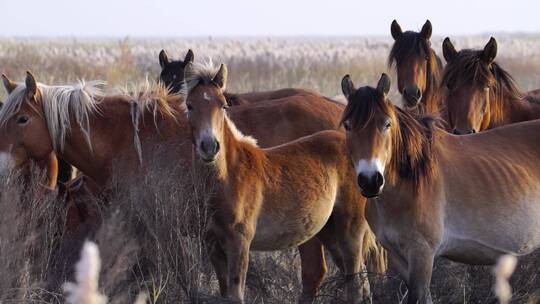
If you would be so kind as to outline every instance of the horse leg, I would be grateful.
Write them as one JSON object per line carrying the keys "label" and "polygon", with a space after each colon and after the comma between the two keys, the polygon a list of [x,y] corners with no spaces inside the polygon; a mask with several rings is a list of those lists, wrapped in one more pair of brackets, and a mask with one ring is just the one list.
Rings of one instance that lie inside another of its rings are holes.
{"label": "horse leg", "polygon": [[334,210],[332,216],[332,220],[327,223],[321,232],[317,235],[321,240],[330,253],[334,261],[344,276],[346,289],[347,303],[358,303],[362,302],[363,296],[362,291],[364,291],[364,295],[369,297],[370,293],[369,286],[363,262],[362,247],[363,234],[366,230],[361,221],[352,220],[351,216],[342,216],[338,210]]}
{"label": "horse leg", "polygon": [[322,244],[317,238],[312,238],[312,239],[303,244],[298,247],[301,260],[302,282],[302,294],[299,300],[299,303],[312,303],[323,279],[327,271],[326,263]]}
{"label": "horse leg", "polygon": [[218,240],[213,237],[209,232],[207,236],[207,241],[209,253],[210,260],[215,271],[219,283],[220,293],[221,297],[226,297],[228,292],[227,271],[227,258],[225,253]]}
{"label": "horse leg", "polygon": [[366,231],[366,225],[365,221],[357,221],[353,220],[348,223],[345,221],[338,221],[340,224],[336,227],[339,246],[343,261],[343,272],[345,279],[346,285],[347,303],[362,303],[363,297],[370,298],[371,294],[362,252],[362,245],[363,235]]}
{"label": "horse leg", "polygon": [[247,225],[242,223],[240,223],[235,225],[227,235],[226,242],[226,249],[228,272],[228,298],[233,301],[243,303],[244,299],[245,286],[249,259],[249,249],[253,234],[249,232]]}
{"label": "horse leg", "polygon": [[409,291],[408,300],[409,304],[418,303],[422,304],[427,303],[431,304],[432,302],[429,288],[431,280],[434,256],[433,250],[426,245],[425,246],[415,247],[415,249],[409,252],[409,273],[407,282]]}

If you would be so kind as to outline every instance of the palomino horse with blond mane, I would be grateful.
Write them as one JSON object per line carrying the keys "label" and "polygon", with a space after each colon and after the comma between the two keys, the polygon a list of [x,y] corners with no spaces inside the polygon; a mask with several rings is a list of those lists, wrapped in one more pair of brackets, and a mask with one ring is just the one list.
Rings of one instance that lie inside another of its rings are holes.
{"label": "palomino horse with blond mane", "polygon": [[[178,93],[180,91],[184,78],[184,70],[186,65],[194,61],[194,55],[193,50],[189,49],[183,61],[181,60],[169,60],[168,56],[164,50],[161,50],[159,57],[159,62],[162,69],[161,71],[159,80],[174,93]],[[314,92],[302,89],[288,88],[273,91],[253,92],[240,94],[236,94],[227,92],[223,92],[229,106],[238,105],[242,105],[260,101],[277,100],[288,98],[292,98],[296,95],[303,94],[310,94],[319,95]]]}
{"label": "palomino horse with blond mane", "polygon": [[465,49],[457,52],[450,39],[446,38],[443,43],[443,53],[447,63],[443,73],[443,78],[442,82],[446,91],[445,101],[449,124],[454,134],[470,134],[512,123],[536,119],[540,118],[540,102],[534,102],[536,91],[530,92],[528,97],[520,91],[512,78],[498,63],[494,61],[497,53],[497,41],[492,37],[482,50]]}
{"label": "palomino horse with blond mane", "polygon": [[389,66],[395,65],[398,81],[398,89],[402,96],[404,101],[404,107],[409,111],[420,114],[427,113],[438,113],[441,100],[440,87],[442,64],[440,59],[432,48],[430,40],[432,33],[432,27],[431,23],[428,19],[423,26],[420,32],[409,31],[403,32],[399,24],[394,20],[391,25],[391,32],[394,42],[388,58],[388,62]]}
{"label": "palomino horse with blond mane", "polygon": [[[362,301],[359,274],[363,269],[362,240],[369,229],[363,215],[365,201],[357,190],[353,180],[354,174],[346,154],[344,133],[336,131],[323,131],[280,146],[267,149],[260,149],[253,138],[243,135],[228,116],[227,103],[223,94],[227,78],[227,67],[222,64],[218,71],[200,65],[188,64],[186,68],[185,84],[181,94],[185,97],[186,112],[191,129],[191,137],[197,158],[196,164],[211,171],[212,183],[218,187],[210,207],[213,211],[209,237],[211,241],[210,257],[219,281],[221,294],[232,300],[243,302],[250,249],[264,251],[281,250],[299,245],[316,235],[329,250],[346,279],[348,303]],[[363,288],[368,289],[366,280]]]}
{"label": "palomino horse with blond mane", "polygon": [[394,106],[387,97],[391,81],[384,73],[376,88],[366,86],[356,89],[348,75],[342,81],[343,92],[348,97],[348,104],[343,115],[342,121],[347,130],[347,146],[357,174],[356,180],[364,196],[369,198],[366,211],[366,217],[377,238],[388,251],[390,269],[395,269],[408,286],[408,303],[432,303],[429,289],[434,258],[438,256],[469,264],[492,264],[503,254],[524,255],[540,247],[540,131],[540,120],[505,126],[470,136],[454,136],[435,126],[432,117],[416,117]]}
{"label": "palomino horse with blond mane", "polygon": [[[17,164],[24,164],[29,158],[40,159],[53,150],[98,184],[92,188],[106,188],[116,169],[127,175],[143,173],[151,165],[155,146],[165,146],[163,154],[158,157],[167,164],[184,164],[191,161],[192,149],[187,138],[189,127],[183,114],[177,115],[183,111],[180,98],[169,94],[162,88],[149,88],[131,96],[123,94],[106,96],[100,92],[98,83],[83,83],[73,86],[49,86],[37,83],[29,72],[24,83],[17,84],[6,100],[5,108],[0,111],[0,150],[9,153]],[[277,145],[322,130],[336,128],[343,107],[314,94],[296,96],[283,101],[260,102],[255,106],[247,105],[230,108],[231,117],[244,131],[257,137],[263,146]],[[322,246],[315,240],[300,246],[302,262],[303,299],[312,299],[326,271]],[[81,186],[78,180],[75,185],[78,190]]]}

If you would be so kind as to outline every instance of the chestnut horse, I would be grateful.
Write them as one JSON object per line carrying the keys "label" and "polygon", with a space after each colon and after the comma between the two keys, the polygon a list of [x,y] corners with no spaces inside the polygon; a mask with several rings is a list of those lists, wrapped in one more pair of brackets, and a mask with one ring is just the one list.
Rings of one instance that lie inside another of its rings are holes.
{"label": "chestnut horse", "polygon": [[527,98],[518,88],[513,79],[498,63],[494,61],[497,53],[497,43],[493,36],[482,50],[465,49],[457,52],[449,38],[445,39],[443,43],[443,51],[447,64],[444,70],[442,82],[447,92],[445,98],[449,126],[455,134],[468,134],[477,132],[507,124],[540,118],[540,103],[532,102],[534,98],[533,94]]}
{"label": "chestnut horse", "polygon": [[[227,79],[227,67],[222,64],[217,72],[212,66],[188,64],[185,71],[185,84],[181,94],[185,99],[187,117],[191,128],[191,137],[197,158],[196,164],[211,171],[210,179],[218,188],[210,207],[213,211],[209,237],[211,245],[210,257],[218,278],[221,294],[233,301],[243,302],[246,277],[250,250],[274,251],[297,246],[315,236],[319,238],[331,253],[346,279],[348,302],[358,302],[362,300],[358,273],[363,269],[362,240],[369,229],[363,215],[365,201],[355,189],[354,174],[346,155],[344,133],[336,131],[324,131],[269,149],[260,149],[253,138],[242,134],[228,116],[227,103],[223,94]],[[368,288],[366,279],[364,288]]]}
{"label": "chestnut horse", "polygon": [[399,24],[394,20],[391,25],[391,34],[395,42],[393,45],[388,58],[388,63],[390,67],[394,65],[396,69],[398,82],[398,90],[402,94],[405,109],[418,114],[431,113],[438,113],[441,99],[439,94],[442,68],[442,62],[431,47],[430,39],[432,34],[432,27],[431,23],[428,19],[423,26],[420,32],[409,31],[403,32]]}
{"label": "chestnut horse", "polygon": [[470,136],[455,136],[437,127],[430,116],[414,116],[394,106],[387,96],[391,81],[384,73],[375,89],[368,86],[356,89],[348,76],[343,79],[343,89],[348,101],[342,120],[347,129],[347,147],[357,173],[356,181],[364,196],[369,198],[366,211],[367,220],[381,243],[388,251],[390,269],[396,269],[409,288],[408,303],[431,303],[429,288],[434,258],[438,256],[469,264],[493,264],[503,254],[521,255],[529,253],[540,247],[540,131],[540,120],[509,125]]}
{"label": "chestnut horse", "polygon": [[[26,185],[32,185],[32,173],[31,171],[34,166],[40,170],[45,172],[44,179],[38,182],[42,187],[53,191],[56,187],[58,182],[65,183],[71,179],[71,166],[64,161],[59,161],[54,153],[52,152],[48,155],[46,155],[43,159],[35,160],[20,167],[20,173]],[[2,73],[2,79],[8,94],[10,94],[15,85]],[[9,162],[10,157],[3,157],[2,170],[9,170],[17,164],[10,161]],[[0,102],[0,111],[4,103]]]}
{"label": "chestnut horse", "polygon": [[[162,69],[159,80],[174,93],[179,93],[184,77],[184,70],[186,65],[194,61],[194,55],[193,50],[189,49],[183,61],[181,60],[169,60],[169,59],[164,49],[160,51],[159,58],[160,65]],[[223,92],[229,106],[247,104],[255,102],[279,99],[288,98],[300,94],[317,94],[311,91],[300,89],[287,88],[273,91],[253,92],[240,94],[236,94],[227,92]]]}
{"label": "chestnut horse", "polygon": [[[103,96],[94,82],[71,86],[48,86],[37,83],[29,72],[25,83],[17,85],[6,100],[6,106],[0,113],[0,151],[11,153],[11,158],[18,159],[18,163],[24,163],[29,158],[38,159],[54,150],[95,182],[99,188],[105,188],[115,172],[125,175],[142,173],[153,164],[151,160],[156,146],[165,146],[164,155],[160,155],[160,159],[169,164],[190,163],[192,156],[192,147],[185,139],[189,133],[189,128],[182,112],[181,99],[177,96],[168,94],[162,87],[148,88],[139,94]],[[236,106],[231,109],[231,117],[245,132],[258,137],[262,145],[267,146],[280,144],[324,129],[335,129],[343,106],[311,94],[304,95],[300,94],[286,100],[275,100],[271,102],[260,102],[255,105]],[[303,289],[303,299],[312,299],[326,271],[322,246],[315,240],[301,246]],[[383,263],[375,263],[380,271],[384,269]],[[373,261],[384,256],[373,254]]]}

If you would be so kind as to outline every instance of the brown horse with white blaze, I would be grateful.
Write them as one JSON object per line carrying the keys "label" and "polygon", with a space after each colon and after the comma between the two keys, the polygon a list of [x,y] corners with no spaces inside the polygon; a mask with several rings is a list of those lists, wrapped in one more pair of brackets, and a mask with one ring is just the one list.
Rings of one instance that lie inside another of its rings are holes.
{"label": "brown horse with white blaze", "polygon": [[432,303],[429,289],[434,257],[439,256],[470,264],[492,264],[503,254],[523,255],[540,248],[540,134],[540,120],[509,125],[470,136],[456,136],[439,129],[430,116],[416,117],[394,106],[387,96],[391,81],[384,73],[375,89],[368,86],[356,89],[348,75],[343,79],[342,86],[348,101],[342,120],[347,129],[347,143],[349,154],[355,165],[358,185],[365,196],[370,198],[366,210],[367,219],[378,239],[388,251],[390,269],[396,270],[409,288],[408,303]]}
{"label": "brown horse with white blaze", "polygon": [[431,47],[432,23],[427,19],[420,32],[409,31],[403,32],[399,24],[394,20],[391,25],[391,32],[394,42],[388,58],[388,62],[389,66],[395,65],[398,82],[398,89],[404,100],[404,106],[407,110],[418,114],[433,113],[438,113],[441,101],[440,86],[442,67],[442,62]]}
{"label": "brown horse with white blaze", "polygon": [[329,250],[346,278],[348,302],[361,302],[359,275],[363,268],[362,239],[369,230],[363,215],[365,200],[360,196],[352,179],[354,172],[345,153],[345,138],[343,133],[335,131],[323,131],[274,148],[260,149],[253,139],[243,135],[229,118],[226,101],[223,95],[227,77],[226,65],[222,65],[218,70],[198,65],[187,65],[186,70],[186,83],[182,93],[186,101],[186,111],[191,130],[191,137],[197,158],[196,164],[211,171],[211,179],[218,189],[211,207],[214,211],[209,232],[210,256],[219,281],[221,294],[232,300],[243,302],[246,276],[250,250],[280,250],[299,245],[313,237],[317,236]]}
{"label": "brown horse with white blaze", "polygon": [[[153,165],[154,153],[161,152],[159,159],[167,164],[190,164],[193,155],[191,145],[188,139],[189,127],[184,115],[180,97],[169,94],[161,87],[144,89],[141,93],[108,95],[101,94],[96,83],[84,83],[72,86],[48,86],[37,82],[29,72],[25,83],[18,83],[6,100],[6,106],[0,113],[0,151],[8,152],[20,165],[31,159],[39,159],[48,153],[55,151],[94,181],[100,189],[106,188],[116,171],[126,177],[146,172]],[[242,131],[257,137],[262,146],[278,145],[321,130],[336,128],[343,106],[312,94],[300,95],[287,99],[233,107],[229,110],[232,118]],[[326,271],[322,246],[315,240],[300,246],[302,262],[303,299],[312,299]],[[157,147],[166,147],[162,151],[155,151]]]}
{"label": "brown horse with white blaze", "polygon": [[521,92],[510,74],[501,67],[495,60],[498,46],[496,40],[492,37],[482,50],[464,49],[458,52],[448,37],[443,41],[443,53],[447,63],[444,69],[442,83],[446,92],[444,99],[446,106],[449,124],[454,134],[470,134],[512,123],[536,119],[540,118],[540,103],[534,101],[534,92],[527,96]]}

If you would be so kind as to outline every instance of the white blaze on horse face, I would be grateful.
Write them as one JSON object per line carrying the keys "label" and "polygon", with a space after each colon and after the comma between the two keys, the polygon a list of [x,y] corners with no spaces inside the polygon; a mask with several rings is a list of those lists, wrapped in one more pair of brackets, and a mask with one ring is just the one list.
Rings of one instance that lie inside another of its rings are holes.
{"label": "white blaze on horse face", "polygon": [[357,174],[361,174],[367,177],[371,177],[372,176],[376,173],[378,172],[382,174],[384,173],[384,167],[382,164],[381,160],[377,158],[377,159],[366,160],[364,159],[359,160],[355,165],[355,169]]}
{"label": "white blaze on horse face", "polygon": [[206,141],[210,141],[217,140],[217,138],[215,135],[214,130],[211,124],[209,123],[202,127],[201,127],[196,140],[197,147],[196,148],[198,153],[203,157],[207,157],[208,155],[207,156],[203,150],[202,152],[202,143]]}
{"label": "white blaze on horse face", "polygon": [[14,158],[10,153],[4,152],[0,152],[0,173],[4,173],[3,174],[7,173],[14,168],[16,163]]}

